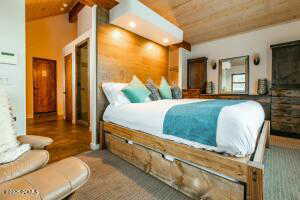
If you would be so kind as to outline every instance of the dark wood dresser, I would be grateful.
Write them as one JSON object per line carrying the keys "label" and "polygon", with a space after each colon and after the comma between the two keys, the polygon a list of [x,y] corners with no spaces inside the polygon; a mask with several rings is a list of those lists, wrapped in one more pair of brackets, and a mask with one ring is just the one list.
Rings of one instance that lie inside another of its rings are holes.
{"label": "dark wood dresser", "polygon": [[192,98],[211,99],[228,99],[247,100],[252,100],[256,101],[260,103],[264,109],[266,117],[266,120],[270,120],[271,116],[271,97],[267,95],[263,96],[255,95],[236,95],[212,94],[200,94],[200,92],[201,91],[193,89],[195,90],[183,90],[183,98]]}
{"label": "dark wood dresser", "polygon": [[271,129],[273,134],[286,136],[300,138],[300,55],[300,41],[293,41],[293,42],[271,45],[272,53],[272,86],[271,93],[272,97],[271,116]]}
{"label": "dark wood dresser", "polygon": [[205,57],[200,57],[202,58],[190,59],[188,60],[187,77],[187,84],[188,89],[198,89],[201,93],[205,93],[206,92],[207,74],[207,60],[209,60]]}
{"label": "dark wood dresser", "polygon": [[274,89],[270,92],[272,93],[271,116],[271,129],[273,134],[286,136],[300,138],[300,90],[284,89]]}

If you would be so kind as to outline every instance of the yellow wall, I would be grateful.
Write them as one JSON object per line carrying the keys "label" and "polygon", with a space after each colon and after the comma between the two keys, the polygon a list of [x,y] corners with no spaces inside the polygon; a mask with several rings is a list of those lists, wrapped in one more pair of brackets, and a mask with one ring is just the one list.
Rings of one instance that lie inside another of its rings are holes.
{"label": "yellow wall", "polygon": [[62,49],[69,43],[76,38],[77,34],[77,27],[76,23],[70,24],[68,21],[68,15],[60,15],[56,16],[28,22],[26,25],[26,67],[27,71],[26,78],[26,94],[27,98],[26,107],[26,116],[30,118],[33,116],[33,88],[32,65],[32,58],[35,57],[49,59],[57,61],[57,108],[58,115],[63,115],[64,111],[63,98],[64,100],[63,87],[64,84],[63,79],[63,66],[63,62]]}

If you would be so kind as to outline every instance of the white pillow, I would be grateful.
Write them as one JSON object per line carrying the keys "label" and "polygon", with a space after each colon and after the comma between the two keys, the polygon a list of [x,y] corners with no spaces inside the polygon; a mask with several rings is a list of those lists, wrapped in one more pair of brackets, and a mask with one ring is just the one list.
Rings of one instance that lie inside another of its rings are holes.
{"label": "white pillow", "polygon": [[118,106],[126,104],[130,104],[130,103],[129,99],[125,96],[121,90],[127,86],[129,84],[125,83],[119,83],[105,82],[107,83],[103,83],[102,86],[104,92],[110,104],[114,106]]}

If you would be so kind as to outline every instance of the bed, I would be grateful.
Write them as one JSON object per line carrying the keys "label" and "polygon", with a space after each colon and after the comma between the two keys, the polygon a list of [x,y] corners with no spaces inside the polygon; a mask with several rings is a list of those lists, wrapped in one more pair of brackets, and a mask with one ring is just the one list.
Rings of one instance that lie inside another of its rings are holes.
{"label": "bed", "polygon": [[[195,199],[242,199],[259,200],[263,199],[263,157],[265,147],[268,143],[270,127],[269,121],[264,121],[264,113],[262,107],[256,102],[252,101],[230,102],[226,101],[217,114],[216,124],[215,145],[210,145],[211,139],[208,143],[189,140],[189,136],[174,133],[166,134],[168,125],[167,120],[172,124],[178,124],[177,130],[180,134],[181,127],[196,123],[181,123],[182,115],[191,115],[191,113],[180,113],[180,110],[186,110],[188,106],[192,113],[194,106],[199,107],[221,103],[214,100],[194,99],[183,99],[181,100],[163,100],[152,102],[114,106],[110,105],[106,107],[100,127],[100,140],[102,148],[107,148],[113,153],[178,190]],[[187,127],[192,130],[206,126],[212,126],[206,123],[208,119],[198,120],[204,115],[200,113],[193,118],[189,118],[188,122],[195,120],[202,125],[197,127]]]}
{"label": "bed", "polygon": [[[181,143],[197,148],[203,148],[207,150],[215,151],[221,153],[227,153],[239,157],[244,157],[253,153],[255,149],[256,141],[259,131],[264,121],[264,112],[260,104],[254,101],[233,101],[235,102],[239,102],[234,105],[228,106],[222,109],[217,120],[216,141],[217,145],[204,144],[202,143],[176,136],[164,134],[166,123],[164,125],[164,120],[172,120],[166,116],[170,109],[182,105],[188,105],[180,109],[190,111],[190,113],[178,113],[181,111],[175,110],[174,112],[179,115],[174,117],[176,122],[171,122],[170,129],[174,128],[172,123],[179,123],[189,116],[195,113],[197,107],[192,105],[199,102],[200,106],[204,101],[203,109],[207,112],[206,108],[215,100],[201,99],[168,99],[163,100],[134,104],[127,104],[119,106],[108,106],[104,113],[103,118],[104,121],[114,123],[130,129],[141,131],[164,139],[168,139],[176,142]],[[191,127],[191,129],[200,129],[207,124],[199,124],[204,122],[203,121],[212,119],[204,119],[203,113],[199,113],[201,114],[191,117],[187,123],[198,123],[200,127]],[[178,124],[185,129],[186,124]],[[187,130],[179,130],[179,132],[183,132]],[[205,132],[206,130],[200,130],[200,132]],[[208,129],[211,127],[207,125]],[[247,110],[247,112],[242,111]]]}

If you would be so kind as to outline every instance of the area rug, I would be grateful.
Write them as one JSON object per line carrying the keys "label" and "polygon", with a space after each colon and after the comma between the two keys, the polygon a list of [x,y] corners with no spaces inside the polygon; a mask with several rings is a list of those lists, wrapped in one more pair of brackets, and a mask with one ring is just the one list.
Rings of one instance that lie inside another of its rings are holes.
{"label": "area rug", "polygon": [[[91,169],[91,176],[87,184],[80,188],[71,199],[86,200],[190,200],[190,198],[175,190],[157,179],[150,176],[114,155],[106,151],[101,152],[97,151],[93,151],[78,155],[77,157],[87,163]],[[265,200],[300,200],[300,150],[279,148],[273,146],[266,152],[265,185]]]}

